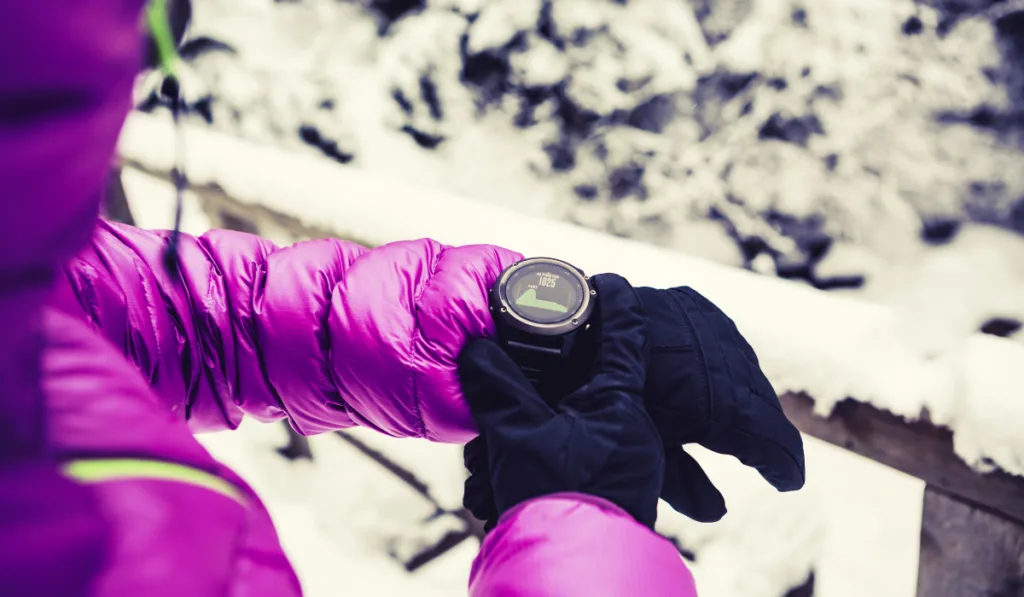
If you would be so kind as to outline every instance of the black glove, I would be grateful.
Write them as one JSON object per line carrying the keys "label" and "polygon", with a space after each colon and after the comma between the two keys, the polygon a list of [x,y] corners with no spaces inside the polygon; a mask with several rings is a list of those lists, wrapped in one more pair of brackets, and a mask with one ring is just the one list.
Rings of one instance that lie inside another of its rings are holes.
{"label": "black glove", "polygon": [[[683,450],[682,445],[693,442],[719,453],[732,455],[760,472],[763,477],[781,492],[802,488],[805,479],[802,437],[784,415],[775,392],[760,367],[755,353],[734,324],[720,309],[690,287],[669,289],[637,288],[648,323],[651,352],[644,395],[645,405],[665,444],[665,474],[661,497],[677,511],[699,522],[714,522],[726,514],[725,499],[697,462]],[[471,475],[466,484],[464,506],[478,518],[493,525],[495,507],[487,482],[486,460],[480,437],[466,445],[464,457]]]}
{"label": "black glove", "polygon": [[726,512],[725,499],[697,462],[682,449],[681,444],[696,443],[718,453],[732,455],[757,471],[779,491],[791,491],[803,487],[805,476],[802,437],[784,414],[776,393],[761,369],[756,355],[730,318],[707,299],[688,286],[671,289],[638,288],[650,331],[651,354],[645,391],[645,404],[665,444],[666,458],[665,484],[660,496],[677,511],[699,521],[710,522],[720,519]]}
{"label": "black glove", "polygon": [[492,528],[501,514],[531,498],[561,492],[577,492],[601,497],[621,507],[641,523],[653,529],[664,470],[663,444],[642,403],[647,365],[647,324],[636,291],[620,276],[606,275],[593,279],[600,298],[592,319],[596,351],[587,383],[553,404],[546,403],[513,360],[496,343],[484,339],[471,342],[459,355],[459,375],[465,395],[481,435],[465,453],[473,476],[467,481],[466,506]]}

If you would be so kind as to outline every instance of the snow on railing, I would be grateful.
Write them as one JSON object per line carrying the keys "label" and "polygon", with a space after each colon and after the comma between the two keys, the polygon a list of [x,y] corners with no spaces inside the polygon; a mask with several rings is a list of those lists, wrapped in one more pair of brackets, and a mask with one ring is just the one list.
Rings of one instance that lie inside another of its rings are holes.
{"label": "snow on railing", "polygon": [[[426,236],[451,244],[485,243],[503,245],[529,255],[553,255],[574,262],[589,272],[616,271],[635,284],[665,287],[688,284],[707,296],[731,316],[754,347],[778,392],[812,396],[815,415],[828,415],[837,404],[851,397],[914,422],[925,414],[930,424],[952,428],[956,454],[978,471],[1002,470],[1017,475],[1024,475],[1024,346],[978,333],[928,353],[909,338],[894,312],[884,307],[826,294],[797,284],[713,264],[683,254],[555,221],[545,220],[438,191],[410,187],[314,157],[237,140],[206,129],[190,128],[187,135],[186,168],[191,184],[214,186],[244,205],[277,213],[295,224],[375,244]],[[174,157],[173,134],[168,119],[134,112],[121,138],[120,153],[127,163],[151,172],[169,172]]]}

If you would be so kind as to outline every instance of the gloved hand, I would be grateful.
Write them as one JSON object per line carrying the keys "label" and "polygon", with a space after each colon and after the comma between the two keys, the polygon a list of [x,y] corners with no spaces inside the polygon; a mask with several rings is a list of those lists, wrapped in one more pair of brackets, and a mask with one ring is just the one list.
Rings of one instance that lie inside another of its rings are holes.
{"label": "gloved hand", "polygon": [[666,472],[661,497],[677,511],[697,521],[710,522],[720,519],[726,512],[725,499],[697,462],[683,450],[682,444],[697,443],[717,453],[733,455],[744,464],[755,469],[780,492],[802,488],[805,479],[804,456],[801,435],[784,414],[776,393],[761,369],[756,355],[730,318],[707,299],[688,286],[670,289],[638,288],[650,331],[651,354],[645,391],[646,406],[665,444]]}
{"label": "gloved hand", "polygon": [[531,498],[562,492],[576,492],[601,497],[621,507],[641,523],[653,528],[664,469],[663,444],[642,403],[647,365],[647,324],[636,291],[620,276],[606,275],[593,279],[600,299],[591,318],[596,348],[587,383],[553,404],[546,403],[512,359],[494,342],[484,339],[471,342],[459,355],[459,374],[464,393],[480,433],[465,453],[473,474],[467,482],[466,502],[469,509],[491,529],[502,513]]}
{"label": "gloved hand", "polygon": [[[694,442],[718,453],[731,455],[755,469],[779,491],[797,490],[804,485],[804,457],[801,435],[785,416],[773,387],[761,370],[756,355],[732,321],[712,303],[690,287],[669,289],[637,288],[648,324],[651,352],[644,393],[646,407],[665,445],[665,473],[661,497],[679,512],[699,522],[717,521],[727,512],[724,497],[697,462],[683,450],[682,445]],[[479,519],[490,522],[495,518],[493,499],[487,480],[486,462],[481,437],[469,442],[464,451],[465,464],[471,475],[466,482],[464,506]]]}

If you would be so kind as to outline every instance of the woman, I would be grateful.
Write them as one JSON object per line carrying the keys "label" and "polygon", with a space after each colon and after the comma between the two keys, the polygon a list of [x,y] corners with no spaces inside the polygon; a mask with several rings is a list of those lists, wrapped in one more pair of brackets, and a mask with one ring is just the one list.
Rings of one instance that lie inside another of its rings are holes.
{"label": "woman", "polygon": [[[392,435],[462,442],[474,435],[473,417],[460,392],[456,359],[469,338],[490,335],[486,288],[519,254],[495,247],[449,247],[424,239],[369,250],[340,240],[319,240],[282,249],[254,236],[224,231],[180,239],[178,275],[169,276],[162,266],[165,235],[97,221],[98,202],[141,58],[140,0],[54,0],[48,3],[0,2],[0,184],[6,199],[0,225],[0,366],[5,393],[0,403],[0,592],[21,597],[91,595],[287,596],[301,593],[296,578],[281,551],[269,517],[252,490],[203,451],[189,431],[234,428],[245,415],[265,421],[286,417],[304,434],[363,424]],[[516,516],[502,516],[474,567],[474,595],[604,595],[615,585],[642,578],[645,594],[692,595],[692,579],[675,550],[611,499],[582,497],[588,486],[549,488],[524,497]],[[603,541],[577,541],[598,528]]]}

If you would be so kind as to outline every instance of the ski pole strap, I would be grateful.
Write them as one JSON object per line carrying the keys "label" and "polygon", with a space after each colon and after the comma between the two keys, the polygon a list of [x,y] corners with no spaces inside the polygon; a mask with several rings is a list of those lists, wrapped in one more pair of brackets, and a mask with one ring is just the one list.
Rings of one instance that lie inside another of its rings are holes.
{"label": "ski pole strap", "polygon": [[171,99],[171,110],[175,135],[175,157],[171,177],[175,192],[175,207],[173,228],[164,255],[164,266],[166,270],[174,279],[178,279],[180,263],[179,247],[184,199],[184,195],[188,187],[188,179],[185,173],[185,148],[184,129],[181,123],[182,101],[180,84],[173,74],[168,74],[168,78],[172,83],[171,88],[174,94]]}
{"label": "ski pole strap", "polygon": [[188,184],[184,171],[184,135],[180,120],[183,100],[181,94],[180,79],[177,75],[180,59],[168,12],[167,0],[150,0],[146,9],[146,23],[157,50],[160,69],[167,79],[162,87],[170,92],[171,110],[175,132],[175,161],[171,175],[175,190],[176,198],[173,230],[164,254],[164,267],[174,277],[178,275],[179,262],[178,247],[184,197]]}

